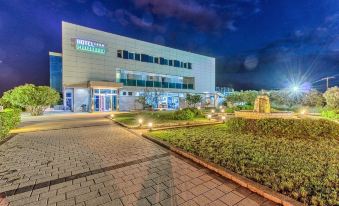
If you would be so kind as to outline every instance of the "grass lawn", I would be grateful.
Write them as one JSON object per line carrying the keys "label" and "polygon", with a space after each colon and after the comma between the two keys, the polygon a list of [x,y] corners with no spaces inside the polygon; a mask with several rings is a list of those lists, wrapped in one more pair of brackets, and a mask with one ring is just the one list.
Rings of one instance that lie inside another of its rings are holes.
{"label": "grass lawn", "polygon": [[138,112],[124,113],[116,114],[114,119],[119,122],[123,123],[129,126],[137,126],[139,125],[138,120],[141,118],[143,121],[143,125],[147,126],[148,122],[152,122],[154,127],[167,126],[177,125],[181,125],[189,123],[190,124],[203,123],[212,122],[203,116],[199,116],[194,118],[191,120],[174,120],[173,115],[174,111],[158,111],[152,112],[148,111],[144,112]]}
{"label": "grass lawn", "polygon": [[237,173],[271,188],[276,191],[282,193],[309,205],[339,205],[339,141],[334,138],[321,138],[317,139],[297,138],[286,138],[270,136],[269,137],[257,136],[253,134],[236,134],[230,133],[225,124],[219,125],[175,129],[149,132],[151,136],[168,142],[207,160],[218,164]]}

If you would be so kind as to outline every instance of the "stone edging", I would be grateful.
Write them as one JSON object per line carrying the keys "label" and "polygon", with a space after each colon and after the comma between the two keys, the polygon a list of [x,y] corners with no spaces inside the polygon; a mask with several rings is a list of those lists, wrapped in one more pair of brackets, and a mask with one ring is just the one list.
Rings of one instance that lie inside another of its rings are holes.
{"label": "stone edging", "polygon": [[[223,124],[223,122],[210,122],[212,123],[208,123],[192,124],[186,124],[180,125],[166,126],[162,127],[152,128],[152,131],[163,130],[168,129],[185,128],[192,127],[205,126],[212,125]],[[142,128],[135,126],[130,126],[120,122],[114,119],[110,118],[109,119],[123,127],[130,129],[149,129],[147,128]]]}
{"label": "stone edging", "polygon": [[10,133],[10,135],[6,137],[5,137],[1,140],[0,141],[0,146],[5,143],[11,139],[18,134],[14,133]]}
{"label": "stone edging", "polygon": [[142,133],[142,136],[153,142],[154,142],[176,153],[197,163],[208,169],[213,171],[228,179],[229,179],[246,188],[272,201],[285,206],[303,206],[303,204],[289,197],[274,191],[271,189],[258,183],[251,180],[231,171],[211,162],[208,162],[197,156],[191,153],[185,151],[179,148],[161,140],[153,138],[150,136]]}

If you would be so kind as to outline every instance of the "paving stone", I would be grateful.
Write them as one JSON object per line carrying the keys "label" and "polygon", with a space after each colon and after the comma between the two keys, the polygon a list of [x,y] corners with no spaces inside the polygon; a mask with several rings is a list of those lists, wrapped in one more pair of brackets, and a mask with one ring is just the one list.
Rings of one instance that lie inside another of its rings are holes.
{"label": "paving stone", "polygon": [[[206,169],[186,159],[173,155],[153,158],[157,155],[167,154],[167,150],[153,143],[131,133],[101,116],[96,118],[89,114],[74,117],[70,116],[63,119],[51,116],[40,122],[35,122],[31,127],[28,122],[26,127],[30,132],[18,134],[9,141],[0,146],[0,153],[5,155],[0,157],[0,162],[10,173],[4,175],[0,180],[0,192],[18,189],[18,194],[7,197],[6,200],[10,201],[10,205],[73,205],[84,206],[101,204],[106,205],[147,205],[151,204],[160,206],[171,205],[217,205],[236,204],[240,205],[253,204],[271,206],[275,204],[258,195],[252,193],[231,181],[226,180]],[[37,189],[22,190],[23,186],[33,185],[39,183]],[[33,127],[46,129],[46,131],[37,131]],[[143,161],[146,157],[151,159]]]}

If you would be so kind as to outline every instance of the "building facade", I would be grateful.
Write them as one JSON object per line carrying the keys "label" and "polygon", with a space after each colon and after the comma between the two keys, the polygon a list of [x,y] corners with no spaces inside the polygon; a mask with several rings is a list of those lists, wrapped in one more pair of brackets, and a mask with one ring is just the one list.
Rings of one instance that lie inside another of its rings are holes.
{"label": "building facade", "polygon": [[[65,22],[62,22],[62,76],[61,81],[64,104],[65,108],[74,111],[86,111],[99,112],[119,110],[123,111],[140,109],[142,105],[138,102],[139,96],[145,96],[149,95],[157,97],[151,103],[154,108],[176,109],[185,105],[184,97],[188,93],[197,93],[203,95],[205,103],[209,105],[213,105],[215,101],[215,58],[204,56],[126,37],[89,28]],[[51,82],[51,86],[57,85],[51,75]],[[53,74],[51,66],[51,74]]]}

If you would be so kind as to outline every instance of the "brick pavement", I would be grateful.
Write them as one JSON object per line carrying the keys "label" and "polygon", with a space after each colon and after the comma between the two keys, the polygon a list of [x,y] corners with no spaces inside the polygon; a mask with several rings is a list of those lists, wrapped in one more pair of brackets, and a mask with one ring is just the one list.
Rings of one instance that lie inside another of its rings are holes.
{"label": "brick pavement", "polygon": [[[0,206],[25,205],[82,205],[86,206],[103,205],[133,205],[137,206],[152,205],[229,205],[245,206],[265,205],[269,206],[275,204],[230,181],[226,180],[186,159],[182,158],[155,144],[141,137],[134,135],[125,129],[101,118],[91,119],[84,127],[76,126],[77,118],[72,121],[73,128],[42,128],[48,131],[35,131],[19,134],[4,144],[0,146]],[[36,123],[34,127],[39,128]],[[102,121],[102,125],[97,123]]]}

